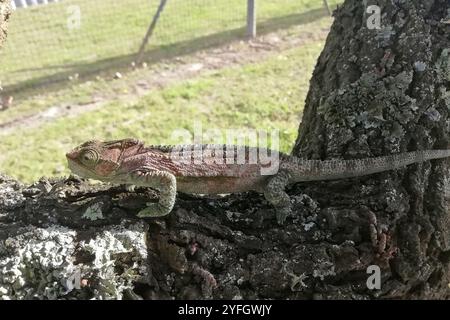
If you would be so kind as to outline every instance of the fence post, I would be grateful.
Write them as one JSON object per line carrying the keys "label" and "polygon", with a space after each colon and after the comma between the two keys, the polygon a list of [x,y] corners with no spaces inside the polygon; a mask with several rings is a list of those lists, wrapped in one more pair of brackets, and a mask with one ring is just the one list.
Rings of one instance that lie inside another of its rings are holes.
{"label": "fence post", "polygon": [[332,12],[330,8],[327,0],[323,0],[324,5],[328,12],[330,16],[332,16]]}
{"label": "fence post", "polygon": [[251,38],[257,37],[256,36],[256,31],[257,33],[256,26],[256,0],[247,0],[247,36]]}
{"label": "fence post", "polygon": [[25,8],[28,6],[26,0],[19,0],[20,7]]}
{"label": "fence post", "polygon": [[142,61],[145,49],[146,46],[156,26],[158,20],[166,4],[167,0],[161,0],[159,5],[157,11],[153,17],[152,21],[145,35],[138,52],[136,60],[136,64],[140,64]]}

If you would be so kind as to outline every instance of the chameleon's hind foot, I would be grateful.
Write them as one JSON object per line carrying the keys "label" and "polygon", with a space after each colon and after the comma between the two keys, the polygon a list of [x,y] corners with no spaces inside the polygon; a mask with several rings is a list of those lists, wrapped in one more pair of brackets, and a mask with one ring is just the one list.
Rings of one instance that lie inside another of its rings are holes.
{"label": "chameleon's hind foot", "polygon": [[283,225],[287,217],[291,216],[292,210],[290,206],[286,207],[284,207],[276,208],[276,216],[277,222],[279,225]]}
{"label": "chameleon's hind foot", "polygon": [[167,208],[162,206],[158,203],[147,203],[147,207],[139,212],[137,215],[139,218],[160,217],[165,216],[169,214],[171,210],[171,208]]}
{"label": "chameleon's hind foot", "polygon": [[276,216],[278,224],[281,225],[285,222],[286,218],[291,215],[292,209],[291,200],[289,196],[285,191],[285,188],[289,181],[289,174],[285,172],[280,172],[279,174],[274,176],[270,179],[265,187],[264,191],[264,195],[267,200],[275,207],[276,211]]}

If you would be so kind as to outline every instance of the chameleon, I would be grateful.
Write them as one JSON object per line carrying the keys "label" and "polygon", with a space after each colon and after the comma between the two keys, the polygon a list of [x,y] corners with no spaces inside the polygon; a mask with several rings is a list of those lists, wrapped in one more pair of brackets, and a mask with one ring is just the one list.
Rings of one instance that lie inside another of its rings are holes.
{"label": "chameleon", "polygon": [[104,142],[96,140],[87,141],[66,154],[70,171],[79,176],[111,183],[154,188],[159,191],[159,202],[147,203],[147,207],[138,213],[138,217],[160,217],[169,214],[174,207],[177,191],[192,194],[227,194],[253,190],[262,193],[266,199],[275,209],[277,222],[282,225],[292,212],[291,199],[285,190],[287,186],[297,182],[310,181],[332,180],[363,176],[401,168],[411,164],[442,158],[450,157],[450,149],[413,151],[377,157],[347,160],[338,159],[332,160],[306,160],[265,148],[228,145],[172,145],[147,145],[137,139],[124,139]]}

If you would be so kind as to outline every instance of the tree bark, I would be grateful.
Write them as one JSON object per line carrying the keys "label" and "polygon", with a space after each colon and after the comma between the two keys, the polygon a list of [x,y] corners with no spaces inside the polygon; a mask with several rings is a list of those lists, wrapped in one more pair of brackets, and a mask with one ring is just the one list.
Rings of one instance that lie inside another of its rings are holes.
{"label": "tree bark", "polygon": [[[72,177],[65,179],[43,179],[29,186],[0,175],[0,299],[40,298],[44,299],[184,298],[188,299],[221,298],[340,299],[403,298],[448,298],[449,266],[449,227],[445,189],[448,173],[446,161],[436,161],[366,178],[294,185],[289,191],[294,203],[295,213],[283,226],[277,226],[271,206],[258,193],[245,193],[214,199],[179,194],[174,210],[169,216],[157,219],[140,219],[135,216],[149,199],[157,198],[150,189],[140,188],[131,193],[120,186],[94,185]],[[428,1],[420,7],[416,1],[377,1],[383,9],[382,29],[377,31],[364,29],[362,0],[349,0],[336,12],[336,20],[314,73],[301,130],[294,152],[308,158],[355,158],[411,150],[446,146],[449,80],[448,25],[441,25],[440,20],[447,15],[447,1]],[[381,289],[367,288],[367,268],[372,265],[381,267]]]}
{"label": "tree bark", "polygon": [[[365,1],[349,0],[335,14],[336,18],[314,72],[297,141],[293,153],[298,156],[311,159],[351,159],[377,156],[415,150],[449,148],[450,72],[450,3],[445,0],[417,1],[366,1],[368,7],[372,2],[381,8],[381,29],[369,29],[366,22],[372,17],[366,10]],[[350,211],[357,217],[370,212],[377,220],[378,225],[388,237],[387,246],[395,249],[382,271],[383,275],[382,290],[384,297],[422,298],[448,298],[450,243],[449,196],[448,192],[449,174],[448,160],[414,165],[409,168],[356,179],[305,186],[306,192],[318,202],[322,210],[329,210],[340,224],[351,230],[357,226],[346,221]]]}
{"label": "tree bark", "polygon": [[0,0],[0,47],[1,49],[2,45],[6,38],[7,32],[7,24],[10,14],[10,1],[8,0]]}

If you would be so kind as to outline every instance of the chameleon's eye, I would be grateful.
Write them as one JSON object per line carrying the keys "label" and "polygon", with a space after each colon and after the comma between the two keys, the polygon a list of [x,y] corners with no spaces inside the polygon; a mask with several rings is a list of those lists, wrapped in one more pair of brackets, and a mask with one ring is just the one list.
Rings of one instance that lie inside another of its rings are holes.
{"label": "chameleon's eye", "polygon": [[83,164],[87,165],[91,165],[96,164],[99,158],[99,156],[98,152],[92,149],[88,149],[82,153],[80,159]]}

